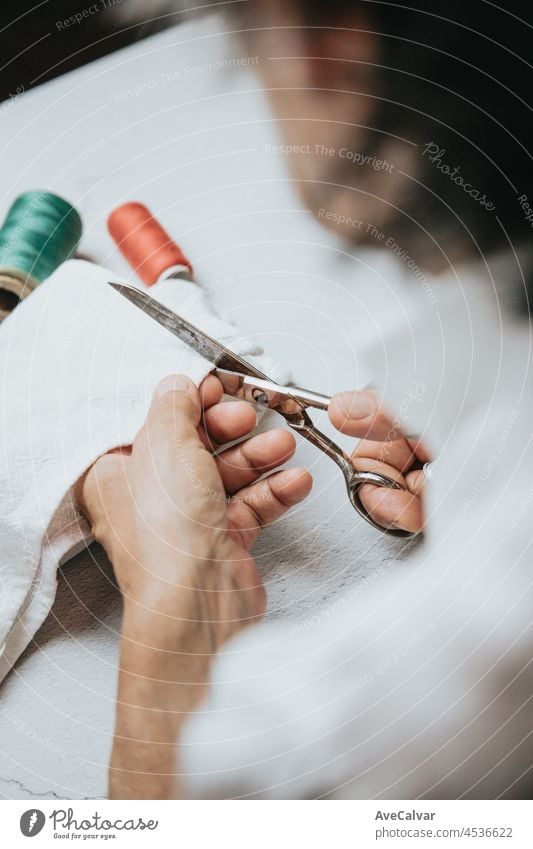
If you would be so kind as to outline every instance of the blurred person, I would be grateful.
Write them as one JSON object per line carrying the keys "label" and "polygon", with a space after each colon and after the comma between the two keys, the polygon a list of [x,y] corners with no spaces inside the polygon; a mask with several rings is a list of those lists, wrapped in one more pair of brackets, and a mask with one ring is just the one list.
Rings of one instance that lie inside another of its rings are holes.
{"label": "blurred person", "polygon": [[[314,617],[312,628],[259,623],[267,602],[250,550],[261,530],[306,496],[312,483],[304,469],[279,472],[265,481],[261,475],[283,463],[295,449],[290,436],[276,430],[219,453],[220,446],[252,432],[254,422],[242,404],[230,413],[213,376],[198,390],[183,377],[170,378],[158,388],[148,419],[132,448],[99,459],[78,486],[79,502],[112,561],[125,599],[115,741],[110,771],[110,796],[128,798],[188,796],[401,798],[528,796],[531,791],[531,722],[528,704],[533,696],[530,549],[532,487],[530,344],[528,298],[531,280],[532,164],[529,149],[531,68],[526,60],[531,29],[526,2],[513,2],[503,10],[480,0],[469,4],[429,2],[407,9],[399,4],[348,0],[254,0],[238,4],[238,26],[257,54],[298,190],[318,219],[360,247],[395,245],[420,268],[439,277],[439,306],[414,313],[390,340],[377,340],[375,358],[380,392],[348,390],[333,398],[329,414],[335,427],[360,439],[353,457],[391,469],[407,489],[398,495],[367,487],[365,503],[379,522],[419,531],[426,515],[426,542],[404,567]],[[422,377],[426,397],[414,410],[397,413],[411,381]],[[427,497],[421,465],[436,456]]]}

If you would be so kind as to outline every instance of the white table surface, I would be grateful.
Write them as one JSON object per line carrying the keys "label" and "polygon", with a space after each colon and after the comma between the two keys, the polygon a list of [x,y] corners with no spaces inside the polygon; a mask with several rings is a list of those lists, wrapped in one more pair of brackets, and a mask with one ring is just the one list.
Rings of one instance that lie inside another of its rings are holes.
{"label": "white table surface", "polygon": [[[148,204],[188,253],[220,312],[259,339],[269,353],[290,364],[295,382],[327,393],[364,384],[372,377],[359,371],[358,353],[389,322],[403,320],[398,291],[404,298],[404,271],[389,255],[350,254],[302,208],[291,187],[284,160],[264,148],[280,141],[251,63],[245,67],[218,69],[219,59],[245,57],[244,49],[220,33],[220,22],[216,19],[174,28],[71,73],[17,99],[2,112],[0,214],[22,190],[47,187],[71,200],[83,215],[85,230],[81,253],[119,273],[129,273],[105,229],[110,209],[133,198]],[[104,796],[112,730],[120,602],[106,558],[96,549],[79,556],[62,570],[57,599],[50,617],[0,691],[0,796],[12,798],[94,798]],[[373,582],[405,556],[408,546],[381,536],[352,514],[336,467],[306,444],[298,448],[298,462],[310,467],[316,481],[311,499],[265,535],[256,552],[270,594],[270,617],[303,622],[367,579]],[[316,423],[328,430],[323,416],[315,415]]]}

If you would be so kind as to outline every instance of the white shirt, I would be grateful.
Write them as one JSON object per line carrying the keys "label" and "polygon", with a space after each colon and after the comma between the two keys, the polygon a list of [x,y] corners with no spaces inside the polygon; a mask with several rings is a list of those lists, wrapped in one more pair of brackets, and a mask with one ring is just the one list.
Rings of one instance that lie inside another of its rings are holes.
{"label": "white shirt", "polygon": [[377,340],[369,360],[390,412],[400,417],[406,432],[423,434],[437,457],[427,495],[428,527],[424,543],[407,562],[387,571],[378,567],[361,584],[302,622],[258,625],[234,639],[216,661],[208,701],[188,723],[179,753],[191,796],[313,797],[323,795],[352,798],[479,797],[526,795],[530,761],[533,635],[531,618],[533,467],[529,323],[511,317],[513,262],[496,260],[489,267],[462,271],[459,279],[444,280],[437,288],[437,299],[413,310],[403,329]]}

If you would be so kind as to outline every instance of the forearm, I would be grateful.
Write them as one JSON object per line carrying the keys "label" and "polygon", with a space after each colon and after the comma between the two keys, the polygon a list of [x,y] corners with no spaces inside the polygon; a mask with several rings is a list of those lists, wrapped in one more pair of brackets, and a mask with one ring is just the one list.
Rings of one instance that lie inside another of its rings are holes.
{"label": "forearm", "polygon": [[[208,636],[204,622],[185,622],[164,612],[145,613],[137,608],[132,610],[126,602],[123,625],[117,701],[115,735],[109,777],[109,794],[111,798],[170,798],[179,793],[179,783],[177,778],[176,745],[182,723],[200,701],[207,685],[211,655]],[[171,606],[173,602],[169,596],[168,602]]]}
{"label": "forearm", "polygon": [[[224,560],[197,559],[180,563],[179,580],[173,584],[153,576],[136,599],[125,593],[114,743],[109,774],[109,794],[111,798],[171,798],[180,793],[177,755],[181,726],[200,702],[208,686],[212,658],[223,643],[252,620],[245,596],[230,577]],[[123,574],[128,567],[120,563]]]}

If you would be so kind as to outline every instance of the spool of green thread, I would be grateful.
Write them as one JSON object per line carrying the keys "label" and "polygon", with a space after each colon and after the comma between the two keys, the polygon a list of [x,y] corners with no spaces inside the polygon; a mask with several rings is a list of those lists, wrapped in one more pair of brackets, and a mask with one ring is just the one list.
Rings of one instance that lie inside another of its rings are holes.
{"label": "spool of green thread", "polygon": [[32,191],[19,196],[11,206],[3,226],[0,230],[0,320],[10,313],[19,302],[29,294],[76,251],[82,234],[82,222],[76,210],[63,198],[45,191]]}

